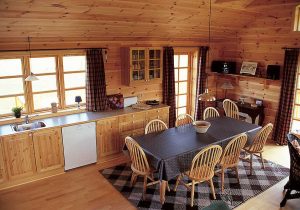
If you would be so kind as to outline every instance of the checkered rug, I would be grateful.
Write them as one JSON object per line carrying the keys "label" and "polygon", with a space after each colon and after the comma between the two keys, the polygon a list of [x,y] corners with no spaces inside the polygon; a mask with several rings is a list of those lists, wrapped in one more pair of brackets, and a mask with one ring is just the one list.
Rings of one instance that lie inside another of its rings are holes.
{"label": "checkered rug", "polygon": [[[225,172],[225,184],[224,193],[221,193],[220,188],[220,177],[215,176],[213,179],[216,193],[216,199],[225,201],[231,208],[234,208],[251,198],[261,193],[289,175],[289,169],[269,161],[265,160],[265,164],[266,168],[262,170],[260,161],[254,155],[253,160],[253,175],[249,176],[249,162],[244,161],[240,161],[239,166],[240,185],[237,181],[234,171],[229,170]],[[131,170],[129,165],[121,165],[113,168],[106,169],[99,172],[111,183],[111,184],[139,209],[191,209],[190,204],[190,193],[183,185],[179,185],[176,193],[172,190],[175,184],[175,180],[168,181],[171,189],[171,192],[166,191],[166,200],[163,206],[160,203],[159,184],[147,187],[146,201],[142,200],[143,177],[139,177],[134,187],[130,187]],[[211,195],[209,185],[206,183],[200,183],[195,189],[195,200],[193,209],[200,209],[214,202]]]}

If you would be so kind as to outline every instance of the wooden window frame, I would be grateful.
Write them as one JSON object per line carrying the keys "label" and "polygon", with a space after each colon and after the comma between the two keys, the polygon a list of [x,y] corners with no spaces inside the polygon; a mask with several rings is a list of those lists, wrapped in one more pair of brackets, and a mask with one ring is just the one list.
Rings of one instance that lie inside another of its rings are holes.
{"label": "wooden window frame", "polygon": [[293,125],[294,121],[296,121],[300,122],[300,118],[296,118],[295,115],[295,106],[299,106],[300,108],[300,104],[297,104],[296,101],[297,91],[300,91],[300,87],[298,87],[298,82],[300,82],[299,79],[300,81],[300,55],[298,58],[298,64],[296,76],[296,81],[294,95],[294,102],[292,115],[291,128],[292,130],[292,123]]}
{"label": "wooden window frame", "polygon": [[[192,53],[188,50],[183,50],[175,49],[174,55],[188,55],[188,66],[186,67],[175,67],[174,65],[174,69],[178,69],[178,70],[187,68],[188,73],[187,78],[187,80],[181,81],[180,82],[187,82],[187,93],[185,94],[176,94],[175,92],[175,97],[182,95],[187,95],[187,102],[186,106],[178,107],[176,103],[175,111],[176,109],[176,116],[178,116],[178,109],[181,108],[186,107],[186,112],[187,114],[191,114],[192,110],[192,103],[191,105],[192,99]],[[175,82],[175,84],[178,84],[179,82],[180,81]]]}
{"label": "wooden window frame", "polygon": [[[65,50],[58,50],[48,51],[32,51],[30,57],[28,51],[10,52],[0,52],[0,59],[21,59],[22,65],[22,75],[17,75],[0,77],[0,79],[11,78],[23,78],[23,94],[14,94],[10,95],[0,96],[0,98],[5,98],[19,96],[24,96],[26,102],[24,107],[26,111],[23,113],[30,114],[48,112],[52,109],[50,108],[38,109],[34,110],[34,106],[33,95],[36,94],[52,92],[57,92],[59,106],[59,110],[65,110],[70,109],[76,107],[76,105],[66,106],[65,99],[65,90],[86,89],[83,87],[65,88],[64,82],[64,78],[63,59],[64,56],[86,56],[86,50],[71,50],[73,51]],[[56,75],[56,90],[42,91],[33,92],[31,82],[26,82],[25,79],[30,73],[30,58],[37,58],[40,57],[55,57],[56,61],[56,73],[48,73],[36,74],[37,76],[50,75]],[[4,114],[0,114],[0,118],[7,118],[12,116],[11,112]],[[81,70],[79,71],[71,71],[67,72],[68,74],[75,73],[85,73],[85,70]]]}
{"label": "wooden window frame", "polygon": [[297,7],[296,5],[294,16],[294,20],[293,24],[294,23],[293,27],[293,31],[298,32],[300,32],[300,5],[298,5]]}

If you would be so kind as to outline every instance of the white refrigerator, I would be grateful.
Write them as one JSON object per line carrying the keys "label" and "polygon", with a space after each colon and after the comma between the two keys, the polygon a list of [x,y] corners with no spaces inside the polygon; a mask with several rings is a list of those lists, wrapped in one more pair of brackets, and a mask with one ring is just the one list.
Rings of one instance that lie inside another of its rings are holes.
{"label": "white refrigerator", "polygon": [[65,171],[68,170],[97,162],[96,137],[96,126],[94,121],[90,123],[86,123],[62,128],[63,142],[64,151],[65,165]]}

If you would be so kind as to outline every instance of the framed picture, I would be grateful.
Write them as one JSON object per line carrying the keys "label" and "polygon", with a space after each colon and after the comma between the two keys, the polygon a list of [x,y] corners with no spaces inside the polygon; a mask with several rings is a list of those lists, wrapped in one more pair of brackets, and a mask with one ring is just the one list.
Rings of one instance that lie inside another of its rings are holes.
{"label": "framed picture", "polygon": [[240,74],[244,74],[255,75],[257,67],[257,62],[243,62],[242,65],[241,69]]}

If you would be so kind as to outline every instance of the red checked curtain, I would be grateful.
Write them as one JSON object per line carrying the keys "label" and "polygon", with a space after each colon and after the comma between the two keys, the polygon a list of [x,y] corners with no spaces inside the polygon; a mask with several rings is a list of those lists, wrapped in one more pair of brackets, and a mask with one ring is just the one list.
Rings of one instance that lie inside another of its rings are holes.
{"label": "red checked curtain", "polygon": [[196,91],[196,95],[195,114],[194,118],[197,120],[203,119],[202,118],[205,107],[205,102],[201,101],[199,101],[197,96],[205,92],[206,75],[206,71],[207,53],[209,48],[206,46],[201,46],[203,47],[199,47],[198,59],[197,66],[198,64],[197,71],[197,76]]}
{"label": "red checked curtain", "polygon": [[176,116],[176,112],[175,91],[175,83],[174,62],[174,49],[171,47],[164,47],[163,52],[163,103],[170,106],[169,113],[169,127],[173,127],[175,126]]}
{"label": "red checked curtain", "polygon": [[275,122],[274,130],[273,135],[273,140],[277,143],[281,145],[287,145],[286,136],[289,132],[292,118],[292,109],[294,102],[294,95],[296,79],[297,67],[298,63],[299,49],[286,49],[285,52],[283,75],[281,89],[279,106]]}
{"label": "red checked curtain", "polygon": [[88,49],[87,52],[87,63],[86,86],[86,105],[87,111],[93,111],[93,112],[106,110],[107,106],[106,86],[105,77],[105,72],[102,51],[102,49]]}

